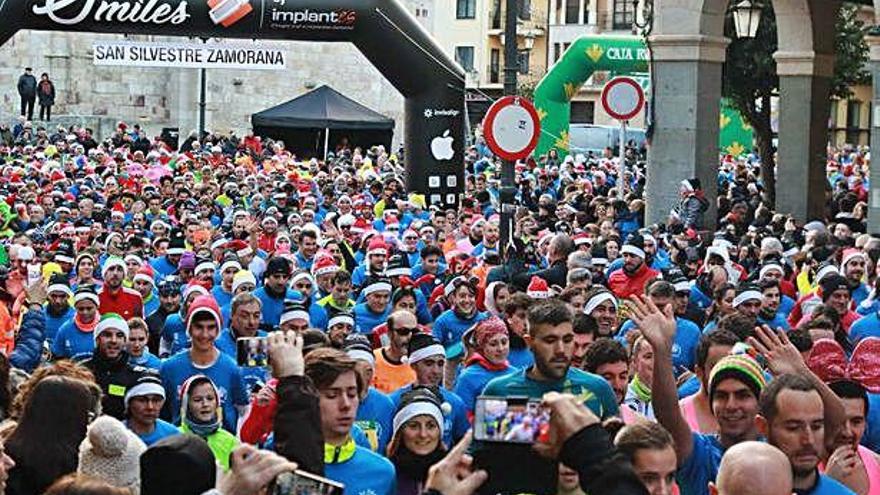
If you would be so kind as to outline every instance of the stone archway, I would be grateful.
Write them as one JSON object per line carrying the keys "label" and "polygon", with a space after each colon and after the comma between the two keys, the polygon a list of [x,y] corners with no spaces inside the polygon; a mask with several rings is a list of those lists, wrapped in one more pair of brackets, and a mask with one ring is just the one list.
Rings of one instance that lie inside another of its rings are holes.
{"label": "stone archway", "polygon": [[[652,49],[654,82],[654,134],[650,151],[647,191],[647,222],[663,222],[677,199],[678,181],[692,177],[700,178],[713,207],[705,218],[715,220],[715,184],[717,173],[718,103],[721,92],[721,70],[728,41],[723,35],[725,13],[729,2],[725,0],[655,0],[655,17],[653,33],[648,39]],[[824,204],[824,171],[827,122],[829,110],[830,76],[833,71],[834,25],[840,2],[836,0],[773,0],[778,25],[779,49],[776,55],[780,77],[780,142],[778,174],[787,186],[777,193],[777,210],[790,213],[802,222],[822,217]]]}

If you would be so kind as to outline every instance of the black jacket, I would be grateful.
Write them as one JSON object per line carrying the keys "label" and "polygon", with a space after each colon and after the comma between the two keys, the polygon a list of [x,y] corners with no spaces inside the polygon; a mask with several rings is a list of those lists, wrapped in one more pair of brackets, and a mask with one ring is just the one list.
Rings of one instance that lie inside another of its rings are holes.
{"label": "black jacket", "polygon": [[300,469],[315,474],[324,475],[324,441],[321,428],[318,392],[307,377],[293,376],[279,379],[276,389],[278,404],[273,426],[276,452],[299,465]]}
{"label": "black jacket", "polygon": [[545,280],[550,287],[557,285],[564,288],[567,284],[567,264],[565,260],[557,260],[549,267],[545,269],[529,273],[520,273],[514,276],[513,281],[513,285],[519,290],[524,292],[526,291],[532,276],[537,276]]}
{"label": "black jacket", "polygon": [[18,81],[17,88],[20,96],[25,97],[35,97],[37,92],[37,82],[36,78],[32,75],[22,74]]}
{"label": "black jacket", "polygon": [[164,329],[166,318],[170,313],[165,312],[165,311],[161,305],[154,312],[147,316],[146,321],[149,330],[148,343],[148,349],[155,355],[159,356],[160,340]]}
{"label": "black jacket", "polygon": [[102,412],[123,421],[125,411],[124,402],[125,394],[129,388],[135,385],[139,377],[148,372],[146,368],[130,364],[128,352],[123,351],[118,358],[110,360],[100,355],[96,349],[91,358],[82,363],[95,375],[96,381],[102,390]]}

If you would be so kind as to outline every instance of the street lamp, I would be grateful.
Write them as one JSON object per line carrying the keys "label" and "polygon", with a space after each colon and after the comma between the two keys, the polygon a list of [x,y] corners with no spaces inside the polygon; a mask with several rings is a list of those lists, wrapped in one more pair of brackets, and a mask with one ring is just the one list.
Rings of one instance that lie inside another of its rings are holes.
{"label": "street lamp", "polygon": [[757,2],[752,2],[752,0],[743,0],[731,7],[734,19],[735,28],[737,37],[741,39],[747,38],[751,39],[756,37],[757,31],[763,11],[763,5]]}

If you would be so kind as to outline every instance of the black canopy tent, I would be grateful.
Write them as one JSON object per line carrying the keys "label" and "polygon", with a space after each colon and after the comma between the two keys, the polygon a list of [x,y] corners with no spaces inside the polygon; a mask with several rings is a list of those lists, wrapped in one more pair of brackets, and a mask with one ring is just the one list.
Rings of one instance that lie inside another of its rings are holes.
{"label": "black canopy tent", "polygon": [[252,115],[252,124],[255,134],[283,140],[287,148],[301,156],[322,156],[326,157],[327,151],[333,146],[344,141],[353,146],[370,146],[383,143],[389,151],[395,124],[394,120],[370,109],[336,91],[328,86],[324,85],[294,99]]}

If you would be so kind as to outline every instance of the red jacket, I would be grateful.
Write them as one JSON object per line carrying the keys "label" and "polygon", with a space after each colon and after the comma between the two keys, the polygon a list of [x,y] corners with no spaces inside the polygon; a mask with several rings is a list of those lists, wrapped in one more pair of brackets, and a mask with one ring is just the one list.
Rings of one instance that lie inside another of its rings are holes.
{"label": "red jacket", "polygon": [[130,288],[122,287],[113,293],[105,283],[99,294],[99,313],[103,314],[110,313],[117,313],[127,321],[134,316],[143,317],[143,301],[140,293]]}
{"label": "red jacket", "polygon": [[611,291],[620,299],[628,298],[633,295],[640,295],[644,294],[644,288],[649,281],[657,276],[659,272],[649,267],[644,262],[633,276],[628,275],[623,269],[616,271],[609,276],[608,285]]}

